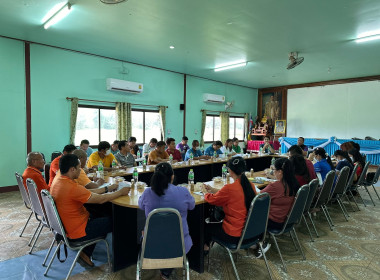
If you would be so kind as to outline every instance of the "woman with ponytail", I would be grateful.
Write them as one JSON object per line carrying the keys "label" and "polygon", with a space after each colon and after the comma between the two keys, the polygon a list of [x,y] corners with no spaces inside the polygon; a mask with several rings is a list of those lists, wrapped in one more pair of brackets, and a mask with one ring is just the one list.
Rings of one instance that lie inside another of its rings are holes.
{"label": "woman with ponytail", "polygon": [[[177,209],[181,215],[186,253],[188,253],[192,245],[192,241],[189,232],[187,221],[187,211],[195,208],[195,201],[193,197],[190,193],[187,188],[176,186],[172,184],[174,177],[173,169],[169,163],[165,162],[162,162],[156,165],[154,174],[151,179],[150,187],[146,188],[144,192],[139,199],[139,208],[145,211],[146,218],[152,210],[159,208],[168,208],[166,207]],[[161,269],[161,279],[168,279],[173,269]]]}
{"label": "woman with ponytail", "polygon": [[322,181],[323,182],[328,172],[334,169],[331,159],[323,148],[318,147],[313,151],[314,157],[317,162],[314,164],[314,168],[316,173],[320,173]]}
{"label": "woman with ponytail", "polygon": [[295,196],[300,186],[295,176],[294,169],[292,164],[289,159],[284,158],[280,158],[275,161],[274,168],[275,166],[274,174],[277,180],[277,181],[270,184],[260,191],[263,193],[269,193],[271,197],[271,202],[269,215],[268,222],[268,229],[280,229],[283,227],[284,223],[294,201]]}
{"label": "woman with ponytail", "polygon": [[232,184],[227,184],[219,190],[208,185],[204,185],[207,192],[205,195],[205,200],[210,204],[222,207],[225,214],[225,217],[222,223],[207,224],[205,240],[206,241],[205,250],[207,252],[213,235],[226,242],[237,244],[242,233],[247,214],[252,201],[258,192],[253,184],[249,182],[249,181],[245,175],[246,167],[245,160],[241,157],[233,157],[226,163],[231,177],[235,180]]}

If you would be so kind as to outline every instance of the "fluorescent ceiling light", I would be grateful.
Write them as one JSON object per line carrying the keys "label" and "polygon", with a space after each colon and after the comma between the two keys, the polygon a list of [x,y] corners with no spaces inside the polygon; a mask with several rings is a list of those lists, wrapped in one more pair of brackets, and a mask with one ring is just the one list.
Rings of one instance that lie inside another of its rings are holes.
{"label": "fluorescent ceiling light", "polygon": [[41,21],[42,25],[43,24],[55,14],[64,7],[67,3],[67,2],[63,1],[65,2],[61,2],[57,4],[51,9],[48,12],[43,18]]}
{"label": "fluorescent ceiling light", "polygon": [[71,12],[71,5],[68,1],[65,5],[52,16],[46,21],[44,25],[44,29],[48,29],[51,26],[57,23]]}
{"label": "fluorescent ceiling light", "polygon": [[370,41],[380,39],[380,30],[375,30],[373,31],[369,31],[361,34],[357,37],[356,42],[358,43]]}
{"label": "fluorescent ceiling light", "polygon": [[221,71],[234,68],[246,66],[247,64],[247,62],[245,61],[241,61],[241,60],[239,61],[232,62],[225,64],[217,65],[214,69],[215,72]]}
{"label": "fluorescent ceiling light", "polygon": [[176,48],[175,47],[171,45],[169,48],[172,49]]}

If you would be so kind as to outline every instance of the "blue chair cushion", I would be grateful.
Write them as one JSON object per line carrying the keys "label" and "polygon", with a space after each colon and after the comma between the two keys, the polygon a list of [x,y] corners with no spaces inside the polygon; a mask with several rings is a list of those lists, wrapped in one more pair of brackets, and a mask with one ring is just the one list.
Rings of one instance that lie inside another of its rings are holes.
{"label": "blue chair cushion", "polygon": [[[267,229],[270,234],[278,235],[282,230],[283,229],[271,229],[269,228]],[[294,225],[295,224],[288,224],[285,229],[284,232],[285,233],[286,233],[292,230],[292,229]]]}
{"label": "blue chair cushion", "polygon": [[[256,237],[244,240],[243,241],[241,245],[240,249],[246,249],[259,242],[261,237],[261,236],[257,237]],[[213,237],[212,240],[217,243],[221,245],[226,247],[231,250],[236,250],[238,245],[238,241],[237,243],[229,243],[222,240],[216,237]]]}

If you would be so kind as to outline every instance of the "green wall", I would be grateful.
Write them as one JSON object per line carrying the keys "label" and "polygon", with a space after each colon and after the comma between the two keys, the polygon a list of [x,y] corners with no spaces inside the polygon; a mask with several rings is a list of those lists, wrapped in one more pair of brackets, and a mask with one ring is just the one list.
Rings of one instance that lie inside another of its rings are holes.
{"label": "green wall", "polygon": [[[32,150],[43,152],[49,161],[51,152],[62,149],[69,141],[70,102],[65,97],[74,97],[107,101],[117,101],[151,105],[168,105],[166,117],[166,129],[172,133],[166,135],[175,138],[178,143],[183,135],[183,122],[184,112],[179,110],[179,105],[183,103],[184,83],[184,75],[84,54],[39,45],[31,44],[31,70]],[[25,95],[25,75],[23,42],[0,38],[0,91],[4,101],[3,108],[0,113],[2,118],[1,129],[8,134],[1,139],[5,151],[4,157],[10,159],[1,163],[2,176],[0,178],[0,186],[6,186],[15,185],[14,171],[22,172],[25,168],[26,146]],[[186,133],[189,139],[199,138],[201,129],[201,109],[224,111],[224,105],[207,104],[203,102],[203,93],[221,94],[226,96],[227,101],[235,100],[235,104],[231,111],[256,114],[257,100],[257,90],[215,82],[187,76],[187,84]],[[144,92],[138,95],[106,91],[106,81],[108,77],[144,83]]]}
{"label": "green wall", "polygon": [[25,94],[25,78],[24,55],[24,47],[22,42],[0,38],[0,94],[1,98],[0,123],[0,127],[1,135],[0,140],[2,152],[2,159],[0,162],[0,186],[9,186],[17,184],[14,174],[15,171],[22,172],[26,165],[25,159],[26,149],[26,117]]}

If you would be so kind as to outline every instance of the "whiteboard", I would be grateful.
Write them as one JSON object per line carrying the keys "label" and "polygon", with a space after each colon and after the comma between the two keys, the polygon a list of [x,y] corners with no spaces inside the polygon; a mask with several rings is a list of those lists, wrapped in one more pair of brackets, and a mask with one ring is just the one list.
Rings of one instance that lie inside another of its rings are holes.
{"label": "whiteboard", "polygon": [[363,82],[315,87],[305,88],[289,89],[287,99],[287,137],[324,138],[335,136],[341,139],[349,139],[353,137],[363,138],[369,136],[380,139],[380,81],[371,81],[369,82]]}

